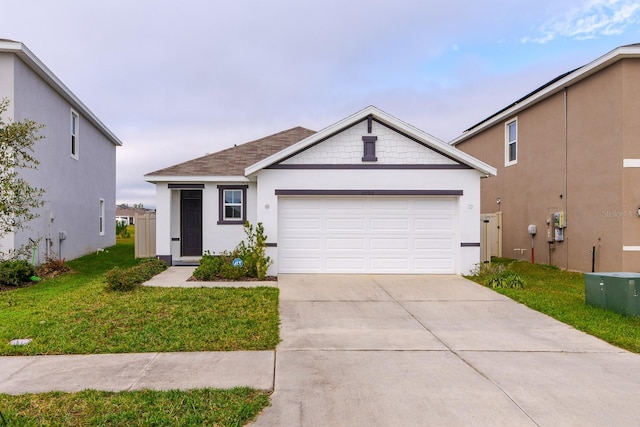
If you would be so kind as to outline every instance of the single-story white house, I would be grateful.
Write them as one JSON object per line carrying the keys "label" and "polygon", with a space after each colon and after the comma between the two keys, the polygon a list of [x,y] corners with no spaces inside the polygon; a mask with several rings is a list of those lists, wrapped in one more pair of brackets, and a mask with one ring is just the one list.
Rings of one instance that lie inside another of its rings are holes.
{"label": "single-story white house", "polygon": [[497,174],[494,168],[375,107],[370,106],[318,132],[298,127],[147,174],[144,179],[156,185],[156,254],[171,264],[193,261],[207,251],[214,253],[233,249],[245,236],[242,224],[246,221],[263,224],[268,240],[267,253],[274,261],[267,274],[293,273],[462,274],[469,272],[480,260],[480,179]]}

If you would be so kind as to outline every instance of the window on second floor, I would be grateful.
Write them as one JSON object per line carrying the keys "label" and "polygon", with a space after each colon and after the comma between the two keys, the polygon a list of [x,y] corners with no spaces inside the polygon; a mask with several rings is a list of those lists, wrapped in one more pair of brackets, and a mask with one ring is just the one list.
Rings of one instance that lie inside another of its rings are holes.
{"label": "window on second floor", "polygon": [[505,124],[505,166],[509,166],[517,163],[517,156],[518,152],[517,141],[517,118]]}
{"label": "window on second floor", "polygon": [[70,154],[72,158],[77,159],[79,158],[78,154],[79,132],[79,115],[75,111],[71,110],[70,123]]}

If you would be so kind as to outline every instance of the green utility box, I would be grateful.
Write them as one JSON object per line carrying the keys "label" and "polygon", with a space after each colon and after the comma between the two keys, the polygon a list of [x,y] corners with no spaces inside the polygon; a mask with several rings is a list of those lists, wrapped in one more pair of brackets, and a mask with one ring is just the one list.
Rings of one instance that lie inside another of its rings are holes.
{"label": "green utility box", "polygon": [[613,273],[585,273],[585,297],[586,303],[592,305],[611,310],[621,314],[633,316],[640,316],[640,273],[615,272]]}

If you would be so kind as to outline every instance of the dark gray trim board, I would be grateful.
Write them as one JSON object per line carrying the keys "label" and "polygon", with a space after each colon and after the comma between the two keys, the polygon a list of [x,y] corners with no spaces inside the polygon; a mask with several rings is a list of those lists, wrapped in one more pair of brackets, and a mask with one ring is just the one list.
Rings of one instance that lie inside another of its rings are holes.
{"label": "dark gray trim board", "polygon": [[277,243],[265,243],[265,246],[268,247],[277,247]]}
{"label": "dark gray trim board", "polygon": [[275,195],[280,196],[463,196],[463,190],[369,190],[347,189],[342,190],[328,189],[275,189]]}
{"label": "dark gray trim board", "polygon": [[479,247],[482,245],[478,242],[462,242],[461,245],[461,247]]}
{"label": "dark gray trim board", "polygon": [[465,164],[275,164],[264,168],[267,169],[280,169],[317,170],[328,169],[376,169],[399,170],[429,169],[436,170],[463,169],[473,169]]}
{"label": "dark gray trim board", "polygon": [[169,189],[204,189],[206,185],[199,183],[201,184],[193,183],[169,183],[168,186]]}

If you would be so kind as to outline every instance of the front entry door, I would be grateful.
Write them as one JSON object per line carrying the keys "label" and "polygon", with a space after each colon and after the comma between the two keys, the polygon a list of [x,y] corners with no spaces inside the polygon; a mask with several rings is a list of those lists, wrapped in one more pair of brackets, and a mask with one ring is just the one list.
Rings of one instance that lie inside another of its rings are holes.
{"label": "front entry door", "polygon": [[181,256],[202,256],[202,190],[181,190]]}

